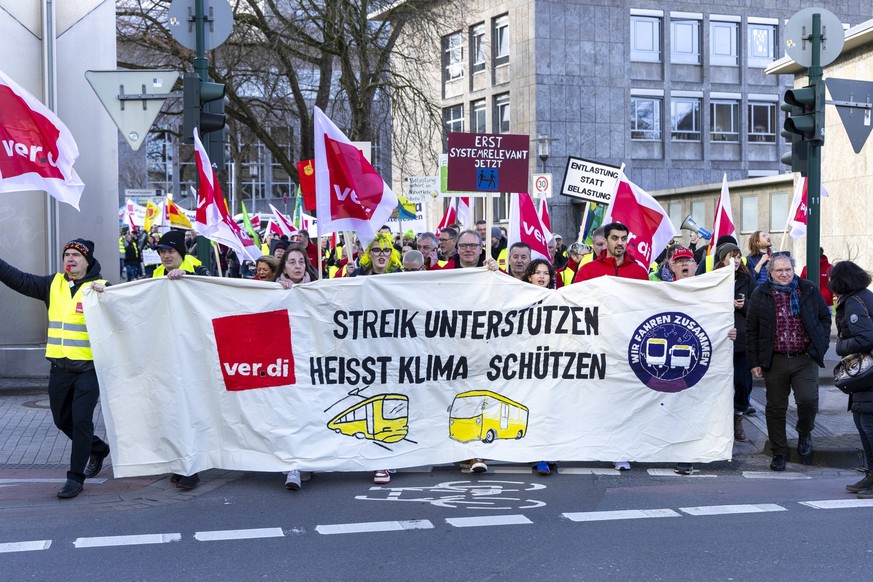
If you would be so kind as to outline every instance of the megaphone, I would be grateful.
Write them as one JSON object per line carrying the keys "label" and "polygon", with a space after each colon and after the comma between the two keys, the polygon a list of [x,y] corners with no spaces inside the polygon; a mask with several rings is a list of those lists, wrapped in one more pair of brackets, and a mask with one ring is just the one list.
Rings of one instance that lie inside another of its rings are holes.
{"label": "megaphone", "polygon": [[697,233],[700,237],[708,240],[712,238],[712,233],[703,227],[699,226],[690,213],[682,223],[680,227],[681,230],[689,230]]}

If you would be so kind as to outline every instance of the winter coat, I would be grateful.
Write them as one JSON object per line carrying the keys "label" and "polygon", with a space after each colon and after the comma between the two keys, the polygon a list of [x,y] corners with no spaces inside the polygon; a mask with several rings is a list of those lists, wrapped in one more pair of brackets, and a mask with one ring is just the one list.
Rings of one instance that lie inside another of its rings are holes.
{"label": "winter coat", "polygon": [[[836,324],[838,332],[838,339],[836,345],[836,353],[842,357],[855,353],[873,351],[873,302],[873,293],[868,288],[857,292],[841,296],[836,307]],[[849,407],[851,411],[869,414],[873,412],[873,381],[871,381],[868,391],[852,393],[849,399]]]}
{"label": "winter coat", "polygon": [[742,274],[738,272],[736,274],[734,289],[734,300],[738,300],[741,294],[744,296],[745,300],[741,309],[734,309],[734,326],[737,331],[737,337],[734,343],[734,353],[742,353],[746,352],[746,317],[750,300],[753,292],[757,285],[753,276]]}
{"label": "winter coat", "polygon": [[[772,284],[769,280],[752,292],[751,298],[747,300],[748,307],[746,317],[746,347],[749,369],[759,367],[768,370],[772,362],[776,337],[776,308]],[[816,286],[808,281],[801,279],[797,289],[800,293],[800,317],[810,339],[806,354],[821,367],[824,367],[824,356],[829,346],[831,321],[830,312]]]}

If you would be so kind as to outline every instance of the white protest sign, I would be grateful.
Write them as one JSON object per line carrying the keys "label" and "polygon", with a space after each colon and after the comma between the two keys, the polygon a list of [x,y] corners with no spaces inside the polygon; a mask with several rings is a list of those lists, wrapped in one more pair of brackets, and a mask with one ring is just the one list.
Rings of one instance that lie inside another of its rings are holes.
{"label": "white protest sign", "polygon": [[440,196],[440,176],[411,176],[408,178],[407,201],[417,203],[430,201]]}
{"label": "white protest sign", "polygon": [[620,172],[620,168],[580,158],[569,157],[561,192],[564,195],[602,204],[609,204],[615,191],[616,185]]}

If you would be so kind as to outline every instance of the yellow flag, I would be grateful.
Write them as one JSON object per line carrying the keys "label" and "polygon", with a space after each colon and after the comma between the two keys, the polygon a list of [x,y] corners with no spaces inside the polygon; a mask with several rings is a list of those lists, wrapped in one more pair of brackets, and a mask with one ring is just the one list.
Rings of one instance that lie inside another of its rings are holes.
{"label": "yellow flag", "polygon": [[193,229],[193,226],[190,221],[184,213],[172,200],[168,199],[167,202],[168,213],[171,226],[174,226],[189,229]]}
{"label": "yellow flag", "polygon": [[159,217],[160,213],[160,209],[154,204],[151,201],[147,201],[146,211],[143,228],[147,232],[149,231],[154,223]]}

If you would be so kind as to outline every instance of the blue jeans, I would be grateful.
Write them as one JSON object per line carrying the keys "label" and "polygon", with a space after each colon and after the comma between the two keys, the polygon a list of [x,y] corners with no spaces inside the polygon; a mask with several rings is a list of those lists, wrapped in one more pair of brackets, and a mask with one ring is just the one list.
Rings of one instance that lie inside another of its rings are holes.
{"label": "blue jeans", "polygon": [[753,386],[753,381],[750,369],[747,362],[746,352],[734,352],[734,408],[735,414],[743,414],[750,407],[750,397]]}
{"label": "blue jeans", "polygon": [[859,433],[866,459],[866,464],[867,470],[873,470],[873,414],[867,413],[853,412],[853,418]]}

